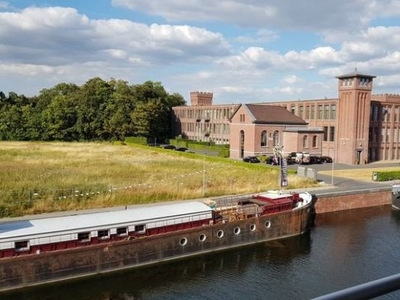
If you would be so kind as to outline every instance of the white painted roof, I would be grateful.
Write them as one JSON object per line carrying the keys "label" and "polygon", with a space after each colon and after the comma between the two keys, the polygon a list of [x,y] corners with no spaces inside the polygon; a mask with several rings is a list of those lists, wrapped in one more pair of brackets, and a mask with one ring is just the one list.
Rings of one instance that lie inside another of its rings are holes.
{"label": "white painted roof", "polygon": [[149,220],[162,219],[173,217],[179,217],[192,214],[201,213],[209,213],[213,210],[204,203],[195,201],[183,202],[135,207],[117,211],[98,212],[96,213],[71,215],[39,219],[23,220],[12,222],[0,223],[0,240],[14,237],[33,236],[31,235],[63,231],[73,231],[78,232],[90,228],[108,228],[113,225],[126,223],[135,224],[142,224]]}

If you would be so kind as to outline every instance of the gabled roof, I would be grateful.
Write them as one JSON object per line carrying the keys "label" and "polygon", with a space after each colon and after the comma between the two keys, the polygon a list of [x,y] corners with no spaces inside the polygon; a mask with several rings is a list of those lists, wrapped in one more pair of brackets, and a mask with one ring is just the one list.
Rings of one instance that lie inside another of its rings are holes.
{"label": "gabled roof", "polygon": [[249,113],[253,120],[253,123],[260,124],[276,124],[299,125],[307,125],[308,123],[304,121],[304,120],[288,111],[286,108],[280,106],[276,106],[261,104],[244,104],[243,106]]}

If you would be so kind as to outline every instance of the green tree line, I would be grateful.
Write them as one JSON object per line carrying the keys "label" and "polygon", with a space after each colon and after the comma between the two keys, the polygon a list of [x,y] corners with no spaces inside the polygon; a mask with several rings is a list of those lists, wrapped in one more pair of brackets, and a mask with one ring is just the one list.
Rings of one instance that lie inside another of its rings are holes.
{"label": "green tree line", "polygon": [[179,93],[169,94],[159,82],[146,81],[142,84],[129,85],[126,81],[113,79],[106,81],[96,77],[89,80],[81,86],[71,83],[60,83],[51,88],[41,90],[37,96],[29,97],[11,92],[7,96],[0,90],[0,140],[25,141],[82,141],[105,140],[124,140],[127,136],[143,137],[160,140],[171,137],[171,117],[172,107],[186,104],[184,99]]}

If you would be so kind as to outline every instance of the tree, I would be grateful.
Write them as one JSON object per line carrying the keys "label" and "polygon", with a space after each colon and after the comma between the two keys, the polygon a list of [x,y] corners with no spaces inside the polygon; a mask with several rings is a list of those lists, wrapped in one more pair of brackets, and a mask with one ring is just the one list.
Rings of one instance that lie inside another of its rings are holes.
{"label": "tree", "polygon": [[154,137],[161,140],[169,136],[169,126],[165,125],[169,123],[168,107],[163,104],[160,100],[152,100],[146,103],[142,103],[138,104],[132,114],[132,118],[135,131],[137,136],[145,137],[149,138]]}
{"label": "tree", "polygon": [[79,94],[78,113],[77,127],[83,140],[109,139],[109,134],[104,130],[105,112],[108,102],[111,97],[113,91],[111,86],[106,82],[99,78],[93,78],[86,82],[82,87]]}

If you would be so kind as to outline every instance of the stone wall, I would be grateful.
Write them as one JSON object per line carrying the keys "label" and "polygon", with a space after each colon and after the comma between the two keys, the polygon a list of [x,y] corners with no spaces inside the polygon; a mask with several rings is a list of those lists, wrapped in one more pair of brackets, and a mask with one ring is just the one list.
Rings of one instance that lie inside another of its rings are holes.
{"label": "stone wall", "polygon": [[328,194],[317,194],[316,196],[317,200],[315,206],[317,215],[318,214],[345,210],[378,206],[391,204],[391,188],[383,188],[381,189],[366,189],[361,191],[343,192],[336,193],[332,192]]}

